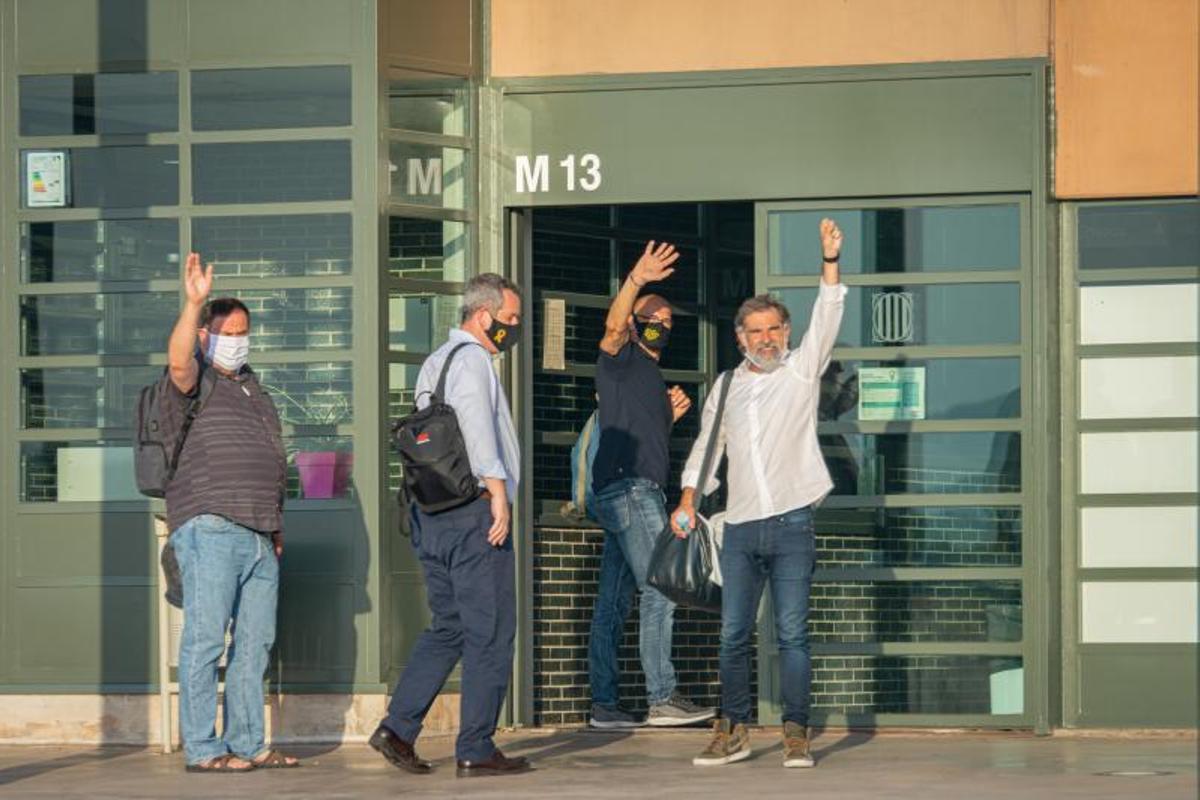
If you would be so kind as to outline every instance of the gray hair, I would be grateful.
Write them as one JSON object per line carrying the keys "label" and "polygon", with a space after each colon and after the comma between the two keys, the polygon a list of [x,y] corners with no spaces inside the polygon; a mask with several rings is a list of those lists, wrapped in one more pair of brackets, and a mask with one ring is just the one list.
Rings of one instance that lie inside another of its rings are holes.
{"label": "gray hair", "polygon": [[468,280],[464,292],[463,305],[461,309],[460,322],[466,322],[472,314],[481,309],[486,310],[494,316],[498,313],[503,304],[503,291],[508,290],[520,297],[520,291],[514,283],[496,273],[482,273]]}
{"label": "gray hair", "polygon": [[770,294],[760,294],[744,301],[737,311],[734,323],[737,331],[743,331],[746,317],[752,314],[770,310],[776,311],[782,324],[786,325],[790,324],[790,314],[786,306]]}

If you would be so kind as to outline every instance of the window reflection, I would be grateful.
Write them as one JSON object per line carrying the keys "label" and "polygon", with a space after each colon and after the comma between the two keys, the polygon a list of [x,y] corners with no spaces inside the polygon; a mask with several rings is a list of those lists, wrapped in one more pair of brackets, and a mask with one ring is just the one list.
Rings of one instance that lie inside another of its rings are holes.
{"label": "window reflection", "polygon": [[850,581],[822,582],[814,583],[811,594],[810,634],[814,642],[972,642],[1021,640],[1021,585],[1019,581]]}
{"label": "window reflection", "polygon": [[1023,663],[1021,657],[959,656],[853,656],[814,656],[813,661],[813,709],[816,714],[833,713],[872,715],[882,713],[967,714],[1019,713],[1023,711]]}
{"label": "window reflection", "polygon": [[127,441],[84,441],[22,442],[20,448],[20,469],[19,500],[23,502],[84,502],[146,499],[138,492],[134,476],[132,444]]}
{"label": "window reflection", "polygon": [[[900,287],[852,287],[846,297],[844,314],[837,340],[837,346],[849,347],[924,345],[1017,344],[1020,340],[1020,286],[1015,283],[982,284],[913,285]],[[817,293],[815,277],[814,288],[777,289],[773,292],[788,308],[791,315],[792,345],[797,345],[807,327]],[[906,319],[909,325],[898,324],[897,320]]]}
{"label": "window reflection", "polygon": [[129,134],[174,131],[178,129],[178,76],[176,72],[145,72],[23,76],[19,78],[19,106],[20,132],[22,136],[108,134]]}
{"label": "window reflection", "polygon": [[352,346],[352,319],[351,288],[251,290],[236,293],[251,311],[251,364],[256,352],[279,350],[312,350],[347,349]]}
{"label": "window reflection", "polygon": [[200,204],[292,202],[350,199],[351,193],[351,149],[349,140],[320,140],[252,143],[197,144],[192,147],[193,163],[193,200]]}
{"label": "window reflection", "polygon": [[215,275],[237,277],[275,277],[343,275],[351,271],[352,235],[350,214],[311,214],[307,215],[250,215],[194,218],[192,225],[193,248],[200,253],[204,261],[213,265]]}
{"label": "window reflection", "polygon": [[70,204],[77,208],[138,208],[166,205],[176,205],[179,201],[178,148],[173,145],[149,145],[145,146],[115,146],[92,148],[74,148],[69,150]]}
{"label": "window reflection", "polygon": [[864,273],[1009,270],[1020,268],[1020,209],[1016,204],[894,208],[862,210],[842,209],[771,211],[768,222],[770,273],[776,275],[818,274],[820,262],[819,220],[826,216],[834,219],[843,231],[844,241],[840,266],[845,273]]}
{"label": "window reflection", "polygon": [[1105,205],[1081,205],[1078,212],[1079,267],[1085,269],[1200,266],[1200,201],[1187,201],[1171,203]]}
{"label": "window reflection", "polygon": [[143,219],[139,220],[120,220],[37,222],[21,224],[22,280],[28,283],[87,281],[120,281],[172,279],[179,275],[179,226],[175,219]]}
{"label": "window reflection", "polygon": [[467,151],[457,148],[402,142],[392,142],[389,147],[391,180],[390,185],[393,199],[406,203],[443,208],[466,209],[471,190]]}
{"label": "window reflection", "polygon": [[254,366],[260,383],[271,395],[281,420],[285,424],[312,429],[324,429],[316,432],[329,434],[336,426],[353,422],[353,401],[351,364],[344,362],[314,362],[298,364],[266,364]]}
{"label": "window reflection", "polygon": [[1021,551],[1022,517],[1020,507],[960,507],[834,508],[823,506],[817,512],[817,546],[819,564],[855,567],[982,567],[1019,566],[1022,562]]}
{"label": "window reflection", "polygon": [[389,314],[388,318],[389,332],[388,341],[390,350],[428,353],[442,344],[446,339],[450,330],[460,325],[461,295],[440,295],[429,293],[402,294],[394,293],[389,297]]}
{"label": "window reflection", "polygon": [[394,216],[389,218],[389,273],[391,277],[444,281],[463,281],[466,277],[469,244],[466,224],[461,222],[433,220]]}
{"label": "window reflection", "polygon": [[1020,491],[1020,434],[1007,432],[962,433],[846,434],[820,437],[826,462],[834,482],[834,494],[867,496],[900,493],[983,493]]}
{"label": "window reflection", "polygon": [[166,343],[179,311],[179,294],[172,292],[155,293],[73,294],[22,297],[21,304],[22,356],[71,354],[137,354],[165,352]]}
{"label": "window reflection", "polygon": [[923,398],[924,415],[918,419],[951,419],[1018,418],[1021,413],[1020,390],[1020,360],[1016,358],[973,359],[965,358],[894,362],[878,362],[832,361],[822,376],[819,419],[823,421],[846,421],[859,419],[859,368],[895,367],[924,369]]}
{"label": "window reflection", "polygon": [[389,127],[436,134],[462,136],[467,134],[467,83],[461,79],[409,71],[395,71],[389,85],[388,115]]}
{"label": "window reflection", "polygon": [[202,70],[191,72],[192,124],[195,130],[234,130],[342,126],[351,125],[351,71],[349,66],[307,66],[245,69]]}
{"label": "window reflection", "polygon": [[133,428],[137,397],[142,387],[158,379],[163,372],[160,366],[138,366],[134,367],[94,367],[31,369],[21,370],[21,391],[22,427],[30,429],[53,428]]}

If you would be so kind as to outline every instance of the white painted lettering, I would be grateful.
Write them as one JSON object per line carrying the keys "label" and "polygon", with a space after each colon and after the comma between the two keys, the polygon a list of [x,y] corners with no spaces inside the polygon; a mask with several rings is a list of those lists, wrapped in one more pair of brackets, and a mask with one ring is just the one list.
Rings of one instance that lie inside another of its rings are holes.
{"label": "white painted lettering", "polygon": [[442,193],[442,166],[440,158],[423,159],[409,158],[407,164],[408,173],[407,190],[409,195],[426,195]]}
{"label": "white painted lettering", "polygon": [[549,190],[549,156],[543,154],[536,156],[531,169],[530,157],[521,155],[516,157],[517,193],[534,192],[545,192]]}

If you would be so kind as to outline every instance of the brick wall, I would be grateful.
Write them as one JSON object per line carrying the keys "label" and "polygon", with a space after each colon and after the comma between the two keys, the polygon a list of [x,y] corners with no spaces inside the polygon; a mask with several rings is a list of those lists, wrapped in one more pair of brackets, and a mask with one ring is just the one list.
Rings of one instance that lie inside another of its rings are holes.
{"label": "brick wall", "polygon": [[[535,725],[581,724],[586,722],[591,703],[588,676],[588,636],[597,583],[604,532],[594,529],[538,527],[534,535],[534,621],[533,625]],[[693,701],[705,705],[719,705],[720,686],[716,658],[719,635],[719,615],[679,608],[676,612],[672,655],[680,690]],[[621,704],[644,712],[646,708],[645,684],[638,654],[637,604],[635,600],[619,651]]]}

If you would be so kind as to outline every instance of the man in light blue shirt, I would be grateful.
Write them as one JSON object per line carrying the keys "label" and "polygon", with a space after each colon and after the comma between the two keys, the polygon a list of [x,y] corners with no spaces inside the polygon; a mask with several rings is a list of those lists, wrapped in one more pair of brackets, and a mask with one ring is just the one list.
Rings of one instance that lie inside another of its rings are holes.
{"label": "man in light blue shirt", "polygon": [[423,569],[432,621],[418,640],[390,702],[388,714],[369,741],[392,764],[414,774],[428,774],[433,767],[416,755],[413,745],[428,710],[458,661],[463,660],[460,729],[456,745],[457,773],[460,777],[517,773],[531,769],[526,759],[505,757],[495,745],[493,735],[510,678],[515,628],[514,556],[510,537],[511,501],[519,485],[519,448],[510,410],[491,359],[515,344],[521,328],[521,300],[517,287],[499,275],[484,272],[467,283],[460,327],[424,362],[416,386],[419,406],[424,407],[453,348],[465,343],[450,363],[443,400],[454,409],[480,490],[475,500],[435,514],[412,508],[412,544]]}

